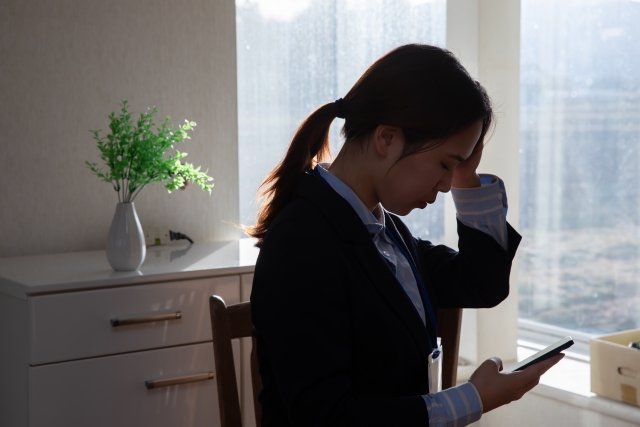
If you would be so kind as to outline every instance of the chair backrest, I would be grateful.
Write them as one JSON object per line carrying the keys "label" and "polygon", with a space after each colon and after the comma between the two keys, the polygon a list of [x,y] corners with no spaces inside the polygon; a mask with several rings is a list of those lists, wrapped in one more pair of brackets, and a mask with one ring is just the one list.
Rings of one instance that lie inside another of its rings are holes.
{"label": "chair backrest", "polygon": [[438,323],[438,334],[442,342],[444,356],[442,370],[442,388],[445,389],[456,386],[459,348],[461,330],[462,316],[462,309],[439,309],[437,321]]}
{"label": "chair backrest", "polygon": [[252,334],[252,327],[250,303],[246,302],[227,307],[223,299],[214,295],[209,298],[213,341],[213,349],[215,364],[219,406],[222,427],[242,427],[241,413],[231,340],[237,338],[252,337],[251,366],[251,376],[256,425],[260,427],[261,413],[261,407],[257,399],[262,387],[262,383],[258,368],[256,349],[256,341]]}
{"label": "chair backrest", "polygon": [[[246,302],[227,307],[223,299],[217,296],[210,296],[210,311],[212,328],[217,388],[222,427],[242,427],[241,414],[236,375],[231,342],[233,338],[252,337],[251,366],[251,377],[256,423],[257,427],[261,425],[262,411],[257,397],[262,389],[262,382],[259,372],[256,351],[256,341],[252,334],[252,327],[250,303]],[[442,387],[446,389],[456,385],[458,356],[462,316],[462,309],[439,309],[438,314],[438,331],[441,338],[444,351]]]}

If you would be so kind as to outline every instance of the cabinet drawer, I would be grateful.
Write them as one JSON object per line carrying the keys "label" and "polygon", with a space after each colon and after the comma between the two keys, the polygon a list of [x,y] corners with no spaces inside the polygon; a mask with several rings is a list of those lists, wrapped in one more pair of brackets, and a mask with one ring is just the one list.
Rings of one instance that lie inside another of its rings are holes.
{"label": "cabinet drawer", "polygon": [[[64,361],[208,341],[212,339],[211,332],[208,298],[212,294],[220,295],[228,304],[239,303],[239,276],[225,277],[153,284],[34,297],[29,300],[29,356],[30,366]],[[158,320],[134,324],[111,325],[115,318],[124,324],[129,319],[155,320],[157,315],[170,315],[174,320]],[[177,319],[176,312],[181,312]]]}
{"label": "cabinet drawer", "polygon": [[215,379],[147,390],[145,382],[200,374],[214,371],[212,343],[198,344],[76,361],[29,368],[29,427],[49,427],[53,426],[78,427],[82,426],[103,427],[135,427],[220,426],[217,392]]}

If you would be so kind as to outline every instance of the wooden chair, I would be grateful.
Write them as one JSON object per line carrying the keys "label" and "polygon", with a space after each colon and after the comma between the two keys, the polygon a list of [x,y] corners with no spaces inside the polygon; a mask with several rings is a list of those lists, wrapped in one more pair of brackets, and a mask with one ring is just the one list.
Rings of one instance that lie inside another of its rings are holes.
{"label": "wooden chair", "polygon": [[[252,327],[250,307],[249,302],[232,305],[227,307],[222,298],[214,295],[210,297],[210,309],[213,339],[213,349],[214,353],[219,406],[222,427],[242,427],[241,414],[235,368],[232,350],[231,340],[237,338],[252,337],[251,366],[251,375],[256,423],[259,427],[261,423],[261,407],[258,401],[258,396],[263,387],[259,372],[256,351],[256,339],[252,335]],[[442,385],[444,389],[452,387],[456,385],[457,366],[462,313],[462,309],[441,309],[438,313],[438,331],[441,338],[444,351]]]}
{"label": "wooden chair", "polygon": [[260,427],[261,413],[261,407],[258,401],[258,396],[262,388],[262,383],[258,368],[258,364],[256,352],[256,339],[252,335],[252,326],[250,306],[249,302],[240,303],[227,307],[223,299],[214,295],[209,298],[213,341],[213,350],[215,362],[215,376],[217,385],[219,406],[222,427],[242,427],[241,414],[237,382],[231,340],[237,338],[252,337],[251,366],[251,375],[256,423]]}
{"label": "wooden chair", "polygon": [[444,355],[442,370],[442,388],[445,389],[456,386],[458,359],[462,317],[462,309],[439,309],[437,317],[438,329],[438,335],[440,336]]}

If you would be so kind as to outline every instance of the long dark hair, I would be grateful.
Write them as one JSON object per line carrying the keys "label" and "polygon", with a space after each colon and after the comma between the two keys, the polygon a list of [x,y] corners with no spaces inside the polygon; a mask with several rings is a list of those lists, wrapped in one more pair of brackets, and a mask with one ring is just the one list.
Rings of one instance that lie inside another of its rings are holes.
{"label": "long dark hair", "polygon": [[[338,110],[345,120],[342,132],[346,144],[364,141],[380,124],[401,127],[405,138],[405,147],[403,156],[434,147],[463,130],[478,120],[482,120],[483,126],[479,143],[483,143],[484,138],[492,123],[493,115],[490,99],[483,87],[471,77],[451,52],[435,46],[416,44],[411,44],[399,47],[387,53],[371,65],[341,101]],[[330,157],[329,136],[330,125],[336,116],[336,104],[332,102],[321,106],[303,121],[296,131],[284,159],[263,181],[258,194],[262,201],[258,214],[256,225],[243,228],[247,234],[258,239],[257,247],[261,245],[269,226],[276,217],[294,198],[298,179],[301,173],[311,170],[316,164]]]}

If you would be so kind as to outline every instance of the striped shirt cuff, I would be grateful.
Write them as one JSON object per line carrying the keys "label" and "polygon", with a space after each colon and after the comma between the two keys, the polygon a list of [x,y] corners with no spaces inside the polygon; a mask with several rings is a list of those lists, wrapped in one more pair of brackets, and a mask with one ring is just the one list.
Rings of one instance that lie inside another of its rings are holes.
{"label": "striped shirt cuff", "polygon": [[479,230],[491,236],[506,250],[508,245],[506,218],[508,207],[506,191],[503,181],[494,175],[481,174],[480,176],[481,182],[481,187],[471,188],[452,188],[452,194],[456,209],[458,219],[465,225]]}
{"label": "striped shirt cuff", "polygon": [[482,402],[475,386],[472,383],[468,382],[461,385],[436,393],[425,395],[423,397],[427,406],[429,417],[429,427],[464,427],[480,419],[483,411]]}
{"label": "striped shirt cuff", "polygon": [[464,219],[472,221],[502,214],[506,217],[508,205],[506,191],[503,181],[494,175],[481,174],[481,187],[471,188],[452,188],[451,190],[457,213],[461,220]]}

